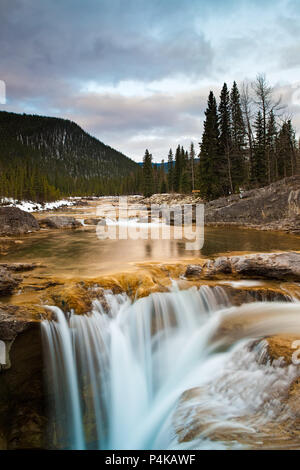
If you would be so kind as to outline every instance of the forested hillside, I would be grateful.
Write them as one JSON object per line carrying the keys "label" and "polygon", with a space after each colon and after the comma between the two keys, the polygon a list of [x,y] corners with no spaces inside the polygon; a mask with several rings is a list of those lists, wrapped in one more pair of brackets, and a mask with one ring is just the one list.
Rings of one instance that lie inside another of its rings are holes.
{"label": "forested hillside", "polygon": [[90,195],[115,194],[122,193],[128,185],[138,165],[121,153],[104,144],[84,131],[75,123],[64,119],[4,112],[0,112],[0,196],[6,196],[18,199],[29,199],[39,201],[55,199],[62,195]]}
{"label": "forested hillside", "polygon": [[[205,200],[211,200],[250,189],[262,187],[284,178],[300,174],[300,150],[288,108],[281,103],[281,98],[275,98],[274,90],[268,83],[264,75],[259,75],[252,84],[244,83],[240,91],[235,81],[230,90],[224,82],[218,102],[213,92],[209,93],[204,122],[204,127],[199,152],[192,142],[188,151],[179,145],[174,154],[171,148],[166,160],[160,166],[152,163],[152,156],[147,149],[143,161],[142,192],[147,196],[157,192],[174,192],[188,193],[196,189]],[[163,171],[167,166],[167,172]]]}

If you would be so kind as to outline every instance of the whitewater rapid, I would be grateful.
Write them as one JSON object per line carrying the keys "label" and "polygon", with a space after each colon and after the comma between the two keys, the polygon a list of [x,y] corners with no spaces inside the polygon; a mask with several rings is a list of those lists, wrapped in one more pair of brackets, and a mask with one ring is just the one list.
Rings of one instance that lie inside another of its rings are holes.
{"label": "whitewater rapid", "polygon": [[[50,430],[54,446],[73,449],[143,449],[224,448],[224,442],[215,436],[229,429],[237,433],[255,433],[257,428],[275,420],[279,422],[289,417],[289,410],[281,406],[280,398],[299,374],[298,367],[293,365],[283,369],[278,363],[270,364],[266,359],[267,343],[261,340],[253,347],[253,339],[281,332],[300,332],[299,304],[282,302],[260,303],[256,302],[238,307],[232,307],[223,288],[204,286],[181,291],[174,283],[170,292],[153,294],[133,302],[124,294],[114,295],[110,292],[105,293],[105,302],[95,301],[92,312],[86,315],[64,314],[58,307],[51,307],[54,319],[42,321],[42,334],[45,354],[46,376],[49,391],[51,422]],[[197,427],[197,438],[188,438],[188,443],[180,442]],[[185,399],[185,393],[194,389],[195,393]]]}

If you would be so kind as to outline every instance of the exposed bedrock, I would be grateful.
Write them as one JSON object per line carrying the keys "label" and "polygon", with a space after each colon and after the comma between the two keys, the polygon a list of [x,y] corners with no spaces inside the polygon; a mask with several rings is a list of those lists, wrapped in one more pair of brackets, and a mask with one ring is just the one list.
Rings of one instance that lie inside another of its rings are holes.
{"label": "exposed bedrock", "polygon": [[16,207],[0,207],[0,236],[21,235],[30,232],[36,231],[40,229],[38,222],[32,214],[23,211]]}
{"label": "exposed bedrock", "polygon": [[217,279],[226,276],[236,278],[256,278],[282,280],[300,281],[300,253],[296,252],[284,252],[282,253],[264,253],[225,257],[220,257],[213,260],[209,260],[202,265],[188,265],[185,274],[186,277],[200,279]]}
{"label": "exposed bedrock", "polygon": [[244,192],[241,195],[237,194],[224,198],[220,198],[210,202],[205,205],[205,223],[227,224],[226,223],[266,229],[273,230],[282,230],[294,233],[300,233],[300,175],[281,180],[263,188],[259,188]]}
{"label": "exposed bedrock", "polygon": [[46,227],[54,229],[68,229],[77,228],[83,225],[77,220],[73,217],[69,216],[53,216],[38,220],[41,227]]}
{"label": "exposed bedrock", "polygon": [[16,307],[6,307],[0,310],[0,352],[5,344],[5,361],[0,353],[0,362],[5,362],[5,364],[0,364],[0,449],[38,449],[45,448],[46,430],[47,422],[45,408],[45,396],[43,380],[43,370],[41,336],[39,323],[18,318]]}
{"label": "exposed bedrock", "polygon": [[37,264],[33,263],[13,263],[9,264],[5,263],[0,263],[0,297],[9,295],[13,293],[13,292],[19,285],[22,281],[22,276],[20,276],[20,273],[31,271],[37,267]]}
{"label": "exposed bedrock", "polygon": [[11,274],[11,273],[7,268],[3,267],[0,266],[0,296],[3,295],[7,295],[13,292],[14,289],[18,286],[21,281],[21,278]]}

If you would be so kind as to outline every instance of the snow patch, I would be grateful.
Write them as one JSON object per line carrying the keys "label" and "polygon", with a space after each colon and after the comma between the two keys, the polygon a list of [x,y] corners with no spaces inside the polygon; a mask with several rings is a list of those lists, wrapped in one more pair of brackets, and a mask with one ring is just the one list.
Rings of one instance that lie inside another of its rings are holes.
{"label": "snow patch", "polygon": [[72,198],[60,200],[52,202],[43,203],[39,203],[31,201],[19,201],[12,198],[2,198],[0,202],[6,206],[11,206],[16,207],[26,212],[30,212],[45,211],[50,210],[57,209],[61,207],[73,206],[76,202],[77,198]]}

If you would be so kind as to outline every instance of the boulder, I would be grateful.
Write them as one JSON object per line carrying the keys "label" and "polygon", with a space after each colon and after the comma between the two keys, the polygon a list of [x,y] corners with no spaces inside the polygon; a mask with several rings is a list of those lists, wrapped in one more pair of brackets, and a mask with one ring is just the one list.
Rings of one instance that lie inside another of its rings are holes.
{"label": "boulder", "polygon": [[200,277],[203,271],[203,267],[199,265],[188,265],[186,270],[185,275],[187,277]]}
{"label": "boulder", "polygon": [[4,267],[0,267],[0,296],[3,295],[8,295],[12,293],[14,289],[18,286],[21,281],[21,278],[12,275],[9,269]]}
{"label": "boulder", "polygon": [[14,450],[19,449],[44,449],[46,445],[47,428],[46,397],[46,392],[44,388],[43,367],[43,354],[41,340],[41,332],[39,323],[25,321],[20,318],[17,307],[3,306],[5,312],[0,311],[0,340],[6,344],[7,363],[0,366],[0,449]]}
{"label": "boulder", "polygon": [[3,268],[4,268],[11,272],[24,272],[31,271],[41,265],[39,265],[35,263],[9,263],[11,264],[5,263],[0,263],[0,269]]}
{"label": "boulder", "polygon": [[84,224],[87,225],[96,225],[102,220],[104,219],[98,218],[88,218],[84,220]]}
{"label": "boulder", "polygon": [[296,233],[300,233],[300,175],[278,181],[266,187],[254,189],[208,202],[205,206],[205,222],[213,224],[231,224],[240,225],[271,230],[281,230]]}
{"label": "boulder", "polygon": [[300,253],[294,252],[288,252],[286,253],[269,253],[257,254],[234,257],[231,258],[232,269],[241,276],[246,277],[251,277],[272,279],[300,281]]}
{"label": "boulder", "polygon": [[67,216],[52,216],[40,220],[39,222],[41,227],[46,227],[56,229],[71,229],[81,227],[82,225],[80,222],[73,217]]}
{"label": "boulder", "polygon": [[39,225],[37,221],[32,214],[26,212],[16,207],[0,207],[0,236],[21,235],[30,232],[39,230]]}
{"label": "boulder", "polygon": [[186,277],[209,279],[217,278],[221,275],[227,274],[232,277],[246,278],[286,280],[300,281],[300,253],[296,252],[286,252],[282,253],[262,253],[245,255],[228,257],[220,257],[213,260],[208,260],[203,266],[197,265],[188,265],[185,274]]}
{"label": "boulder", "polygon": [[17,335],[21,333],[27,329],[33,322],[26,319],[19,315],[20,308],[18,306],[6,305],[2,305],[0,308],[0,341],[11,341],[15,339]]}

